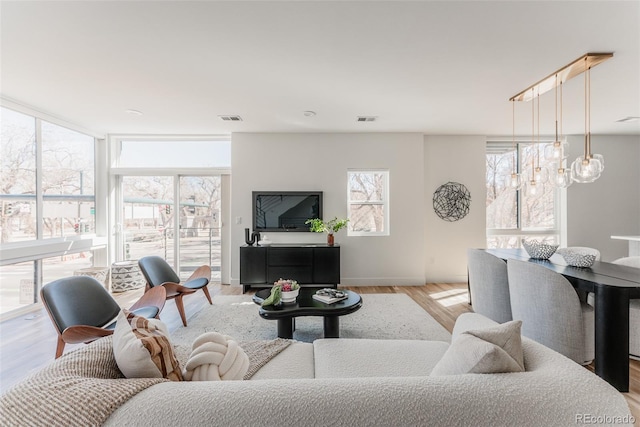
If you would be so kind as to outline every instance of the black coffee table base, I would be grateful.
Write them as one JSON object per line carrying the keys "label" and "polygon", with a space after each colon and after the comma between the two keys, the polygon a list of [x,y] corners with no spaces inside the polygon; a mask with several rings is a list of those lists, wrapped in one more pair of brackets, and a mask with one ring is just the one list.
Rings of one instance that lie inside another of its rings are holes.
{"label": "black coffee table base", "polygon": [[[277,319],[277,336],[280,338],[289,339],[293,339],[293,332],[295,329],[295,317],[288,317],[284,318]],[[339,316],[323,316],[324,332],[324,338],[339,338]]]}

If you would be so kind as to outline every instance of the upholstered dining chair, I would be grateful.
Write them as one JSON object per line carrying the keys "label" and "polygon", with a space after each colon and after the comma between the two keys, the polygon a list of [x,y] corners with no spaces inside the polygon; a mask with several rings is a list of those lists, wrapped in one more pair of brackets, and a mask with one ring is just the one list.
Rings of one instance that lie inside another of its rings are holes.
{"label": "upholstered dining chair", "polygon": [[594,309],[585,302],[581,302],[577,293],[569,281],[560,274],[550,270],[543,266],[528,261],[508,260],[507,267],[511,304],[513,319],[522,321],[522,335],[540,343],[583,365],[590,363],[594,359],[595,343]]}
{"label": "upholstered dining chair", "polygon": [[187,322],[184,307],[183,296],[194,293],[201,288],[209,303],[212,304],[211,296],[208,290],[207,286],[211,278],[211,269],[209,265],[204,265],[196,269],[188,279],[182,285],[179,277],[167,262],[162,258],[158,256],[149,256],[139,259],[138,264],[147,282],[145,292],[155,287],[164,287],[166,291],[166,299],[174,299],[183,324],[186,328]]}
{"label": "upholstered dining chair", "polygon": [[467,249],[468,267],[468,276],[472,307],[475,312],[483,315],[497,322],[502,323],[507,322],[512,320],[512,316],[507,273],[507,265],[505,261],[480,249]]}
{"label": "upholstered dining chair", "polygon": [[[88,343],[102,337],[111,335],[116,324],[115,320],[121,309],[119,305],[98,280],[88,276],[73,276],[53,281],[43,286],[40,293],[41,300],[47,311],[58,334],[56,353],[55,358],[61,357],[66,344]],[[146,293],[129,309],[141,317],[151,318],[158,318],[166,300],[166,293],[164,289],[160,288],[153,292]]]}

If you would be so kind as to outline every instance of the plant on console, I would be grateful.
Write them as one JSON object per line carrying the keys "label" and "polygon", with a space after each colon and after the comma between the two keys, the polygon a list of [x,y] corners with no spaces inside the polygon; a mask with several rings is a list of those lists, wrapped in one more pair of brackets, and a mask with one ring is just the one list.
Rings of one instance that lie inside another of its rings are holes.
{"label": "plant on console", "polygon": [[347,226],[349,219],[339,219],[335,216],[334,219],[325,222],[321,219],[317,218],[313,219],[309,219],[304,223],[310,225],[310,231],[319,233],[324,232],[328,233],[327,240],[329,246],[333,246],[334,242],[334,238],[333,234],[343,228]]}

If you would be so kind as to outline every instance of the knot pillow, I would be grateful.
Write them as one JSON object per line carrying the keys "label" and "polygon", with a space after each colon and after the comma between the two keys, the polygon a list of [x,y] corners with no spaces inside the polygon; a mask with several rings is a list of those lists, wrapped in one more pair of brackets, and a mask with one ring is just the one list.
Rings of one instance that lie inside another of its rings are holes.
{"label": "knot pillow", "polygon": [[192,381],[242,380],[249,367],[249,359],[244,351],[232,337],[214,332],[209,332],[197,337],[192,346],[192,351],[185,366],[184,379]]}

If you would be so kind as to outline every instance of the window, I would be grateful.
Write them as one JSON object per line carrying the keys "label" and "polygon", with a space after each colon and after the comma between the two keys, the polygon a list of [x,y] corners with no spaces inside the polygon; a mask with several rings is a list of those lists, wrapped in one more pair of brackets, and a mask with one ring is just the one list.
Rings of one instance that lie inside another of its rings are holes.
{"label": "window", "polygon": [[[0,245],[2,249],[0,261],[0,318],[5,317],[5,313],[28,310],[37,302],[39,290],[43,284],[55,278],[73,274],[76,270],[92,266],[93,251],[103,249],[105,245],[94,235],[95,231],[95,137],[55,124],[55,119],[49,117],[47,122],[37,114],[28,114],[0,106]],[[92,234],[87,239],[78,235],[85,233]]]}
{"label": "window", "polygon": [[49,238],[60,237],[95,232],[94,161],[94,139],[89,136],[43,121],[42,126],[42,187],[44,196],[43,207],[43,238]]}
{"label": "window", "polygon": [[378,236],[389,235],[389,171],[368,171],[364,170],[358,171],[348,171],[348,235],[353,236]]}
{"label": "window", "polygon": [[515,191],[508,187],[507,183],[514,166],[512,162],[517,161],[516,168],[523,177],[524,182],[531,173],[530,170],[533,159],[544,169],[553,171],[557,161],[545,159],[544,153],[550,144],[546,143],[535,144],[527,143],[517,143],[514,151],[513,143],[488,142],[486,156],[486,208],[487,248],[515,248],[520,247],[521,238],[533,238],[550,243],[560,243],[559,218],[559,193],[547,180],[535,196],[524,190]]}
{"label": "window", "polygon": [[1,116],[0,153],[0,216],[1,244],[18,241],[33,240],[37,238],[37,225],[35,216],[36,172],[36,121],[34,117],[19,113],[3,107],[0,111]]}
{"label": "window", "polygon": [[119,167],[152,168],[192,168],[203,167],[228,168],[231,164],[231,145],[228,137],[220,140],[213,139],[201,140],[175,140],[153,139],[136,140],[126,139],[120,141]]}

